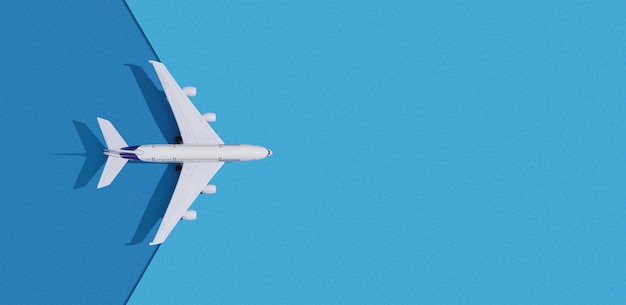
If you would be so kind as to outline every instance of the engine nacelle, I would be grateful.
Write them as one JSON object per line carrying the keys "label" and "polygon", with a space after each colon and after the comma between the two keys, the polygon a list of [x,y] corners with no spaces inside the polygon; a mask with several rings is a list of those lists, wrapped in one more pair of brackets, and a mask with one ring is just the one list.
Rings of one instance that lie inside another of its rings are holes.
{"label": "engine nacelle", "polygon": [[191,86],[187,86],[187,87],[182,88],[183,94],[184,92],[187,96],[194,97],[196,96],[196,87]]}
{"label": "engine nacelle", "polygon": [[210,184],[209,184],[205,186],[202,191],[203,194],[215,194],[216,192],[216,185]]}
{"label": "engine nacelle", "polygon": [[196,220],[197,216],[197,214],[196,210],[188,210],[183,214],[182,219],[185,220],[191,221],[192,220]]}
{"label": "engine nacelle", "polygon": [[208,122],[211,123],[216,121],[216,115],[217,114],[213,113],[208,112],[210,113],[205,113],[201,116]]}

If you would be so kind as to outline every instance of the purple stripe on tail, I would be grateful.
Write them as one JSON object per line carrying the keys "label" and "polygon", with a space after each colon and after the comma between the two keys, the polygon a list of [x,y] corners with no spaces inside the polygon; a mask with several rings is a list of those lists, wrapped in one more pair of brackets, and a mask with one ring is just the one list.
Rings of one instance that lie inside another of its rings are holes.
{"label": "purple stripe on tail", "polygon": [[140,159],[133,153],[125,153],[123,152],[119,154],[120,156],[121,157],[125,159],[138,160]]}

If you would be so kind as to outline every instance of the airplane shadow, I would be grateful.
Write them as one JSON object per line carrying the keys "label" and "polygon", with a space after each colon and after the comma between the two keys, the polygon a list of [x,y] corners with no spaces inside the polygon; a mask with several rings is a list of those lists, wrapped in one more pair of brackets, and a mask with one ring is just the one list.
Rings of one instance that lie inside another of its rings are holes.
{"label": "airplane shadow", "polygon": [[[132,72],[141,91],[145,101],[160,131],[167,143],[175,143],[177,135],[179,137],[178,127],[176,121],[169,104],[163,91],[158,89],[141,66],[130,64],[125,64]],[[163,174],[155,189],[140,221],[132,239],[127,245],[135,245],[143,242],[150,231],[164,214],[175,187],[179,174],[176,170],[176,164],[169,164]]]}
{"label": "airplane shadow", "polygon": [[178,127],[176,121],[169,104],[163,91],[158,89],[146,73],[142,67],[131,64],[124,64],[128,66],[133,74],[142,93],[145,101],[150,111],[167,143],[175,143],[176,136],[179,136]]}
{"label": "airplane shadow", "polygon": [[95,175],[106,160],[106,156],[102,153],[103,145],[95,134],[84,123],[73,120],[74,126],[85,149],[85,153],[52,153],[55,155],[80,156],[85,157],[85,160],[73,188],[76,189],[84,187]]}

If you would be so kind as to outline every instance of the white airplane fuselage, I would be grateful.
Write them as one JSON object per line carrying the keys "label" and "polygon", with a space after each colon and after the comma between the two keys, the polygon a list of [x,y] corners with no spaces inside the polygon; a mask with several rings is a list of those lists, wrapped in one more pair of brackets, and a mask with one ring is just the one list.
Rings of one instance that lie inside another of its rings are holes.
{"label": "white airplane fuselage", "polygon": [[229,162],[250,161],[263,159],[271,155],[271,150],[261,146],[241,144],[198,145],[190,144],[150,144],[146,145],[125,147],[120,149],[105,149],[104,153],[110,156],[114,156],[126,159],[148,162],[165,163],[208,162]]}

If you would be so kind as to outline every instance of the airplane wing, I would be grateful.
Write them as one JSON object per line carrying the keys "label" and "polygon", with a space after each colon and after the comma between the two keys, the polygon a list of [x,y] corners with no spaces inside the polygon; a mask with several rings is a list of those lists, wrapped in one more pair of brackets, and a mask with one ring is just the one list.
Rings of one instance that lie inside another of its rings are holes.
{"label": "airplane wing", "polygon": [[183,164],[180,176],[173,194],[159,228],[154,239],[149,245],[155,245],[163,243],[176,225],[198,196],[202,190],[209,182],[223,164],[223,162],[219,162],[199,163],[189,162]]}
{"label": "airplane wing", "polygon": [[207,144],[212,145],[224,143],[202,116],[166,68],[164,64],[156,61],[150,60],[156,72],[164,90],[178,125],[181,136],[184,144]]}

